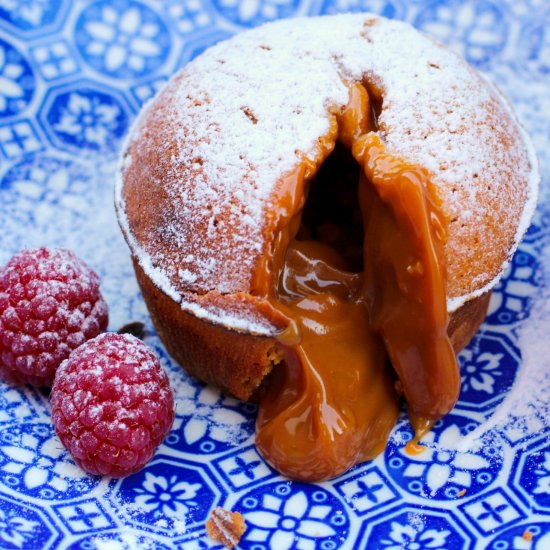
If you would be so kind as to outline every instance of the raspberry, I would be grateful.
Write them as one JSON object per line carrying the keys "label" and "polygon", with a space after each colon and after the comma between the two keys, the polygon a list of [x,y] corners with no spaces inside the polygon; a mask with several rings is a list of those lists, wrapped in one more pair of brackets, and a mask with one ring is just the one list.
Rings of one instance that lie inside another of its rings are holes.
{"label": "raspberry", "polygon": [[174,417],[174,400],[167,376],[153,352],[142,342],[133,336],[125,334],[105,333],[87,342],[73,352],[57,371],[51,394],[52,417],[54,426],[59,437],[81,468],[91,474],[123,477],[139,470],[151,459],[156,449],[170,430]]}
{"label": "raspberry", "polygon": [[105,330],[108,323],[108,308],[100,292],[98,275],[85,263],[68,250],[40,248],[33,250],[27,250],[16,254],[0,272],[0,377],[6,381],[37,386],[51,386],[56,369],[72,350]]}

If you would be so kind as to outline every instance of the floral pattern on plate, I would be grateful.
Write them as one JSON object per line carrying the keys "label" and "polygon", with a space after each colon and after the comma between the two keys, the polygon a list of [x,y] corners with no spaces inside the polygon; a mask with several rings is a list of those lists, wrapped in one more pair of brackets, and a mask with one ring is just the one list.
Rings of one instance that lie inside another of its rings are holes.
{"label": "floral pattern on plate", "polygon": [[139,108],[159,90],[174,71],[214,43],[244,29],[279,18],[356,11],[370,11],[409,22],[452,47],[492,77],[507,94],[534,140],[546,188],[550,171],[550,10],[541,0],[414,0],[163,0],[0,0],[0,265],[22,246],[70,246],[99,272],[111,312],[112,331],[131,321],[144,322],[147,343],[154,347],[176,388],[176,419],[172,431],[147,468],[121,481],[89,477],[77,468],[52,431],[47,393],[0,384],[0,546],[8,548],[173,548],[190,549],[217,546],[206,537],[204,525],[210,510],[217,505],[242,512],[247,526],[240,548],[306,549],[545,549],[550,547],[550,429],[544,418],[516,423],[482,446],[462,448],[460,442],[486,421],[508,395],[522,363],[517,331],[544,285],[542,252],[550,234],[550,212],[543,204],[506,275],[494,290],[487,320],[473,342],[460,354],[462,390],[458,406],[421,441],[424,451],[414,454],[405,449],[413,434],[403,415],[384,454],[331,481],[312,485],[285,481],[266,464],[253,445],[255,407],[235,401],[191,379],[170,359],[155,333],[135,281],[127,248],[117,226],[111,197],[117,150]]}

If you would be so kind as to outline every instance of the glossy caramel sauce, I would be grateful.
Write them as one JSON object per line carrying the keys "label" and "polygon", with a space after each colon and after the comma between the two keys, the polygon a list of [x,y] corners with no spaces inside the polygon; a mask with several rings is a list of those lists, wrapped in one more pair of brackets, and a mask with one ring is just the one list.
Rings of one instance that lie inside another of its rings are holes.
{"label": "glossy caramel sauce", "polygon": [[455,356],[448,337],[443,246],[446,237],[445,224],[434,198],[427,171],[390,155],[376,135],[368,93],[361,84],[353,84],[348,105],[335,118],[326,142],[320,147],[334,146],[335,137],[351,151],[360,168],[358,195],[363,228],[363,264],[358,271],[352,255],[320,240],[310,240],[300,229],[307,185],[319,167],[305,160],[298,170],[280,182],[277,208],[272,210],[276,238],[265,262],[255,274],[255,287],[266,295],[272,306],[289,319],[289,328],[280,335],[285,361],[274,369],[268,387],[260,401],[256,439],[258,450],[274,468],[287,477],[313,482],[338,476],[360,461],[372,458],[383,451],[399,413],[399,392],[404,394],[417,439],[430,429],[431,425],[454,406],[459,392],[459,375]]}

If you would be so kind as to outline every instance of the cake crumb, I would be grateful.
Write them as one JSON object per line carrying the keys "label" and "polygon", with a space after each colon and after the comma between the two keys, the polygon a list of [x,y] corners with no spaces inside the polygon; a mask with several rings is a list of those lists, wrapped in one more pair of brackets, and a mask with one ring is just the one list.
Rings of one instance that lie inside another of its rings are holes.
{"label": "cake crumb", "polygon": [[529,541],[529,542],[533,540],[533,534],[531,531],[527,530],[523,533],[522,537],[524,540]]}
{"label": "cake crumb", "polygon": [[217,507],[211,511],[210,517],[206,523],[205,527],[209,537],[216,541],[220,542],[228,548],[234,548],[239,542],[246,529],[244,518],[241,513],[228,511],[221,507]]}
{"label": "cake crumb", "polygon": [[137,321],[133,321],[126,324],[117,330],[118,334],[129,334],[143,341],[145,337],[145,326],[143,322]]}
{"label": "cake crumb", "polygon": [[459,498],[463,497],[466,493],[467,492],[466,489],[464,489],[460,490],[457,494],[458,499]]}

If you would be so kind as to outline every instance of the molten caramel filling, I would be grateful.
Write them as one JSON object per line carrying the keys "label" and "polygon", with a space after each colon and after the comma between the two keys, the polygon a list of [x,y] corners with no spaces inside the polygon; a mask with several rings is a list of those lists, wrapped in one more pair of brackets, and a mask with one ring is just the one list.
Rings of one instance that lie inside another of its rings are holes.
{"label": "molten caramel filling", "polygon": [[[274,211],[276,239],[268,259],[256,274],[256,287],[263,290],[272,306],[289,319],[289,328],[279,336],[286,360],[275,369],[260,403],[256,440],[259,451],[280,473],[297,480],[316,481],[335,477],[360,461],[372,458],[383,450],[399,412],[399,393],[404,394],[417,438],[424,434],[436,420],[453,408],[459,393],[459,375],[455,356],[447,334],[447,318],[443,246],[446,234],[442,216],[431,194],[428,171],[390,155],[373,131],[374,125],[368,94],[361,84],[351,86],[349,103],[335,121],[332,133],[353,155],[360,168],[358,199],[363,235],[356,239],[358,221],[353,211],[349,213],[348,246],[340,246],[342,223],[325,222],[313,227],[303,223],[309,216],[307,207],[302,220],[306,185],[317,169],[313,163],[304,162],[300,169],[280,182],[279,205]],[[363,241],[362,263],[356,246]],[[329,136],[325,145],[331,148]]]}

